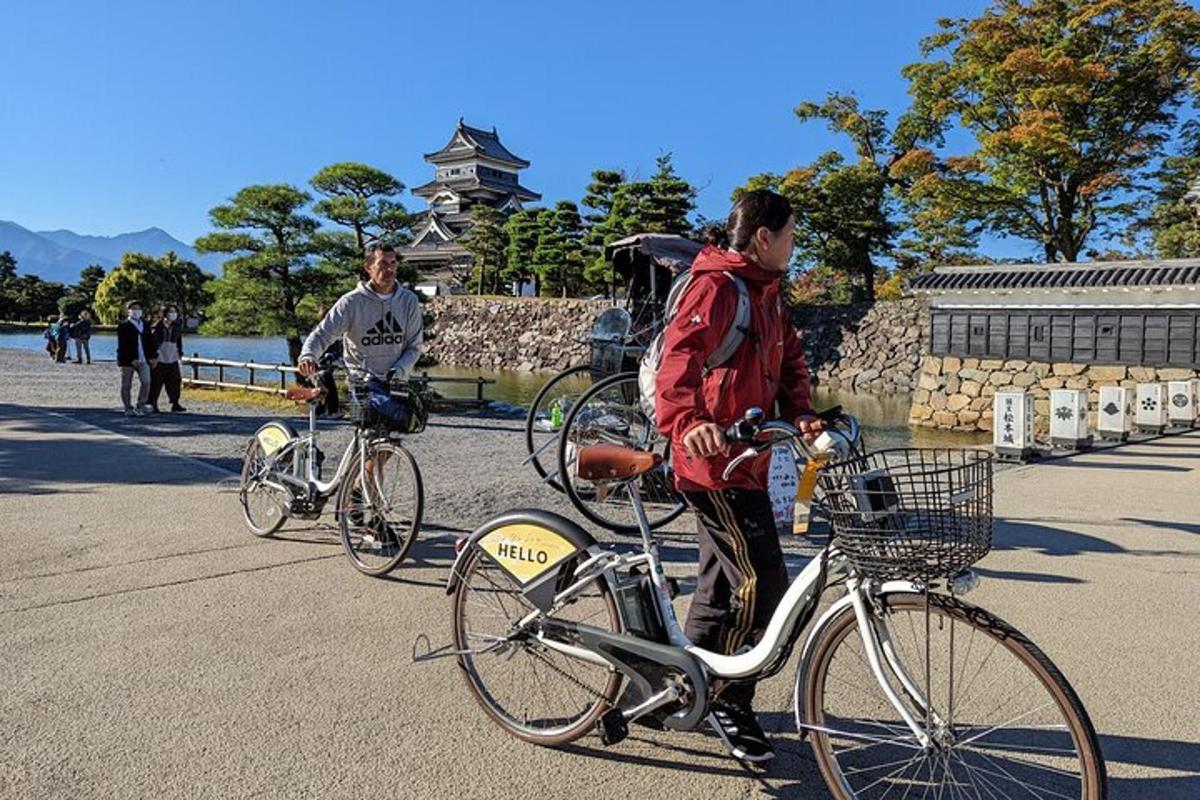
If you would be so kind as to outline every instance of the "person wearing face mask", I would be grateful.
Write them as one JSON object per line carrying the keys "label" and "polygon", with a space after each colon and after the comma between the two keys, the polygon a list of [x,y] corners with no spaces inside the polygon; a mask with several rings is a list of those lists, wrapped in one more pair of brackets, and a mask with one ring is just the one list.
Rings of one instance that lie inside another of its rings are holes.
{"label": "person wearing face mask", "polygon": [[[148,412],[148,402],[151,379],[151,370],[157,365],[157,347],[153,334],[143,320],[141,303],[131,300],[127,305],[127,318],[117,326],[117,362],[121,372],[121,389],[120,394],[126,416],[142,416]],[[132,379],[136,372],[139,382],[138,401],[136,405],[131,402]]]}
{"label": "person wearing face mask", "polygon": [[[699,545],[699,576],[685,628],[688,639],[704,649],[730,655],[757,641],[789,584],[768,491],[769,452],[740,465],[726,481],[722,474],[735,454],[722,434],[751,407],[762,408],[770,417],[791,420],[809,437],[823,428],[810,407],[810,383],[803,349],[780,291],[780,281],[790,265],[795,221],[788,200],[773,192],[758,189],[741,195],[724,227],[708,231],[708,246],[698,254],[692,266],[693,279],[666,329],[654,401],[659,428],[670,439],[676,484],[696,514]],[[754,682],[728,682],[718,686],[709,723],[733,755],[741,760],[759,762],[773,758],[774,751],[751,709]],[[724,363],[709,368],[705,365],[736,321],[740,290],[730,276],[737,276],[745,286],[750,300],[750,323],[740,347]]]}
{"label": "person wearing face mask", "polygon": [[171,405],[171,412],[183,412],[187,410],[179,403],[181,386],[180,358],[183,351],[182,338],[182,323],[179,319],[179,314],[176,306],[167,306],[163,308],[161,317],[151,330],[158,350],[157,364],[152,371],[149,399],[150,405],[155,413],[159,412],[158,401],[164,386]]}

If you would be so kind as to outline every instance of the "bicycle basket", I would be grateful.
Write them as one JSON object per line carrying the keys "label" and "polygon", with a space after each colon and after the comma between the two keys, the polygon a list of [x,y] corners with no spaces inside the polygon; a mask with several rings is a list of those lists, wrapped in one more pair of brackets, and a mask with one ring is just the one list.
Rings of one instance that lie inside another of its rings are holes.
{"label": "bicycle basket", "polygon": [[350,384],[348,418],[353,424],[366,428],[409,434],[421,433],[425,428],[428,418],[428,405],[420,393],[411,386],[390,386],[389,393],[392,397],[400,402],[407,414],[406,421],[384,414],[371,407],[368,401],[369,390],[366,384],[355,382]]}
{"label": "bicycle basket", "polygon": [[982,558],[990,550],[992,533],[992,455],[986,451],[958,449],[895,449],[876,452],[835,463],[823,469],[819,480],[824,491],[834,545],[862,576],[876,579],[929,580],[948,577]]}

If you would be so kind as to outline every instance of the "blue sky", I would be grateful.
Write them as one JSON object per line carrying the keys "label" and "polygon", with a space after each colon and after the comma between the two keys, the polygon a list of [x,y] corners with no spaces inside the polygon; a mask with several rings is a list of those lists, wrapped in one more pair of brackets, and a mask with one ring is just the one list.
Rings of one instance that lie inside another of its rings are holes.
{"label": "blue sky", "polygon": [[[304,182],[322,165],[343,160],[363,161],[390,171],[412,188],[429,179],[433,170],[421,158],[447,141],[460,114],[475,126],[496,126],[509,149],[533,162],[522,181],[549,201],[580,198],[593,168],[608,167],[647,177],[659,152],[671,151],[680,174],[699,187],[699,212],[713,218],[727,213],[730,190],[754,173],[787,169],[843,142],[816,123],[799,124],[791,111],[797,103],[835,90],[856,92],[865,105],[901,111],[906,99],[899,68],[916,58],[919,38],[933,31],[936,17],[976,14],[984,2],[845,2],[841,3],[423,2],[79,2],[6,0],[0,12],[0,216],[34,229],[59,228],[108,235],[157,225],[187,242],[208,231],[207,211],[247,183]],[[1014,242],[988,246],[995,255],[1028,255],[1029,246]],[[408,196],[409,209],[424,208],[423,200]]]}

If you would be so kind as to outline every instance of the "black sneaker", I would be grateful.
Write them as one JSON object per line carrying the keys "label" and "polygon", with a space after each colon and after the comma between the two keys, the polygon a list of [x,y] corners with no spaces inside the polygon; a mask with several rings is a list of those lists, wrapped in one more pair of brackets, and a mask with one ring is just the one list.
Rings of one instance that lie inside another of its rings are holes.
{"label": "black sneaker", "polygon": [[739,760],[747,762],[766,762],[775,756],[774,748],[760,726],[753,712],[735,707],[718,701],[714,703],[707,720],[732,755]]}

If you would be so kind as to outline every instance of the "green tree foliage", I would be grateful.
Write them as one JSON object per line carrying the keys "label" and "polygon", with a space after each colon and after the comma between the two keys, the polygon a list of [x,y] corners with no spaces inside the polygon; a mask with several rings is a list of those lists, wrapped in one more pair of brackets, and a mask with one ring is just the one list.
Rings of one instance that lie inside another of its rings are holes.
{"label": "green tree foliage", "polygon": [[746,189],[767,188],[785,195],[791,201],[796,221],[796,258],[799,265],[818,272],[802,283],[802,300],[828,291],[830,300],[873,301],[880,259],[890,255],[899,228],[897,195],[903,188],[903,178],[892,172],[925,132],[911,116],[905,116],[890,130],[886,111],[861,109],[855,97],[834,93],[820,103],[804,102],[794,110],[800,121],[825,120],[830,129],[849,138],[855,151],[853,161],[836,151],[827,151],[810,164],[798,167],[784,175],[766,174],[752,177],[743,189],[735,190],[734,200]]}
{"label": "green tree foliage", "polygon": [[569,201],[560,201],[553,211],[545,210],[536,217],[540,227],[537,243],[532,254],[532,268],[539,278],[539,293],[549,296],[567,297],[579,295],[583,291],[585,283],[584,271],[583,224],[577,205]]}
{"label": "green tree foliage", "polygon": [[1153,206],[1144,227],[1149,229],[1155,253],[1162,258],[1200,258],[1200,198],[1187,196],[1200,177],[1200,122],[1193,120],[1183,126],[1178,152],[1165,159],[1156,175]]}
{"label": "green tree foliage", "polygon": [[[181,259],[172,251],[157,258],[142,253],[126,252],[117,266],[96,285],[91,304],[102,322],[111,324],[119,321],[124,314],[126,305],[130,300],[137,300],[145,307],[148,316],[156,315],[163,305],[174,304],[185,318],[201,313],[212,298],[206,286],[212,279],[194,263]],[[81,279],[89,282],[97,276],[90,266],[81,275]]]}
{"label": "green tree foliage", "polygon": [[670,153],[665,153],[656,158],[657,171],[648,182],[638,189],[640,201],[638,214],[643,232],[685,235],[693,230],[688,218],[695,208],[696,189],[675,173]]}
{"label": "green tree foliage", "polygon": [[340,162],[321,169],[310,181],[311,188],[323,198],[312,207],[315,213],[352,231],[358,252],[365,255],[366,245],[383,238],[395,245],[409,241],[410,216],[398,198],[405,190],[404,184],[386,172],[364,164],[352,162]]}
{"label": "green tree foliage", "polygon": [[35,275],[20,276],[16,275],[17,261],[10,251],[2,251],[0,255],[0,319],[31,322],[45,319],[58,314],[58,301],[67,291],[62,284],[45,281]]}
{"label": "green tree foliage", "polygon": [[533,267],[534,261],[534,253],[544,227],[543,215],[553,215],[550,209],[526,208],[510,216],[506,222],[504,228],[508,244],[506,250],[506,267],[502,276],[505,283],[526,279],[533,279],[535,294],[540,294],[540,276]]}
{"label": "green tree foliage", "polygon": [[292,364],[297,363],[306,327],[297,312],[299,301],[307,295],[320,296],[344,277],[315,263],[318,245],[313,236],[319,226],[318,220],[301,212],[311,199],[306,192],[286,184],[248,186],[237,192],[228,204],[218,206],[209,211],[213,225],[220,229],[197,240],[196,247],[202,252],[228,253],[232,256],[224,265],[224,274],[210,285],[216,299],[209,308],[204,331],[219,334],[279,335],[286,337]]}
{"label": "green tree foliage", "polygon": [[1089,238],[1131,211],[1130,197],[1172,131],[1180,101],[1199,87],[1200,12],[1181,0],[994,0],[977,19],[941,19],[939,32],[922,41],[923,60],[905,67],[916,115],[942,132],[957,124],[976,137],[977,148],[959,155],[913,154],[906,166],[914,179],[913,196],[947,209],[948,215],[976,220],[991,231],[1031,240],[1042,248],[1046,262],[1077,260]]}
{"label": "green tree foliage", "polygon": [[506,270],[508,240],[505,230],[506,216],[497,209],[486,204],[477,204],[472,209],[472,225],[462,240],[465,247],[473,256],[473,266],[468,285],[479,294],[501,294],[503,285],[502,274]]}
{"label": "green tree foliage", "polygon": [[[310,181],[311,188],[322,197],[313,206],[314,213],[349,231],[318,231],[312,236],[313,248],[320,256],[319,267],[357,279],[368,244],[384,240],[397,247],[411,240],[411,217],[399,199],[405,185],[390,174],[371,166],[354,162],[340,162],[321,169]],[[416,283],[420,276],[412,265],[398,259],[397,280],[402,283]],[[348,290],[354,281],[344,281],[334,288]],[[322,303],[333,298],[321,298]]]}

